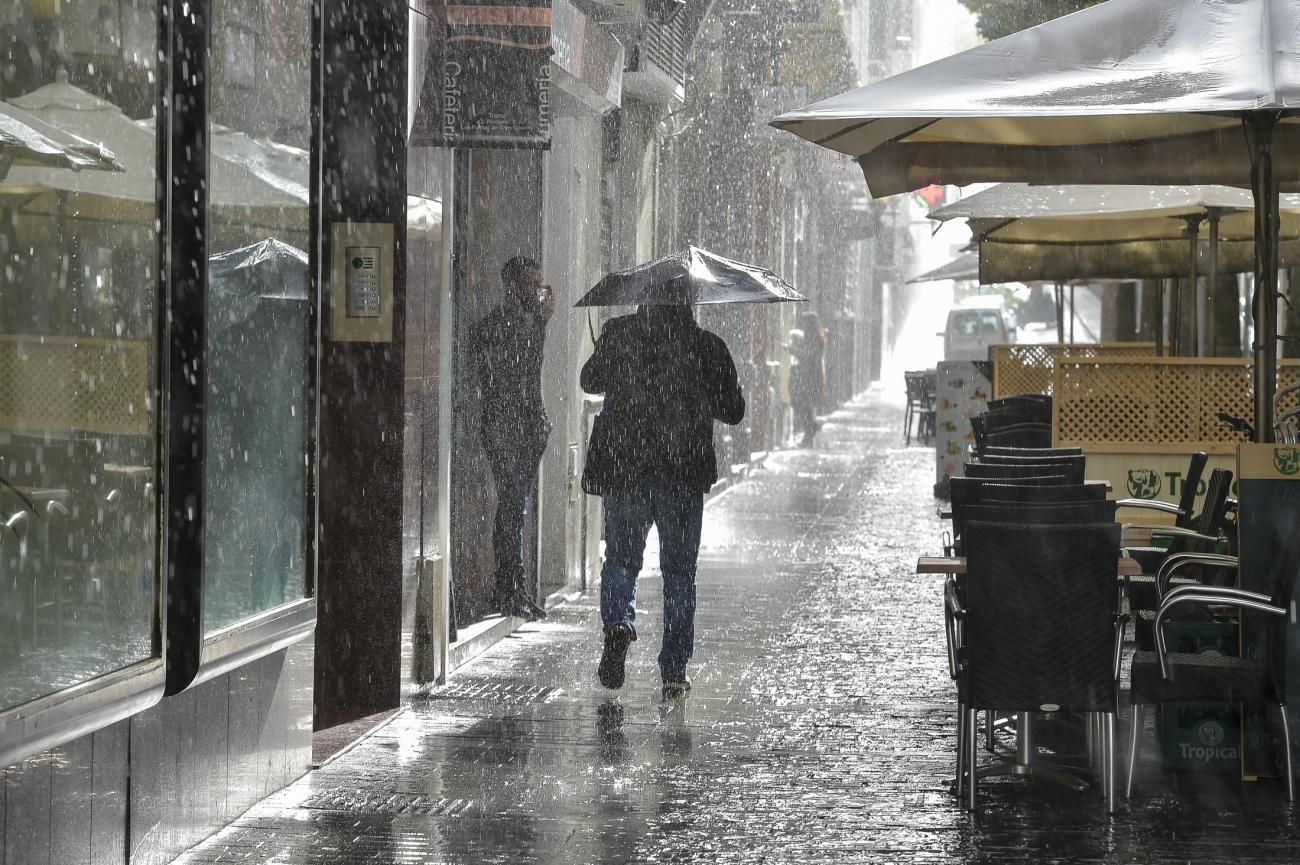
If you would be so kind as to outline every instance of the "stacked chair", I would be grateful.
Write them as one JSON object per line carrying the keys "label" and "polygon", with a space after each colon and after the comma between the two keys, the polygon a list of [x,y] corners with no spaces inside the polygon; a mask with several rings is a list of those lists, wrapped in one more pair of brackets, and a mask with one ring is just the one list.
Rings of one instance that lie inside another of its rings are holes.
{"label": "stacked chair", "polygon": [[[1081,713],[1089,717],[1089,740],[1094,744],[1095,774],[1111,811],[1114,806],[1114,722],[1118,706],[1118,677],[1125,620],[1121,585],[1116,577],[1121,527],[1115,522],[1116,502],[1106,500],[1105,484],[1084,482],[1085,458],[1077,449],[1032,448],[1023,443],[990,445],[986,440],[965,467],[965,477],[951,478],[952,551],[966,556],[966,576],[950,576],[945,586],[945,620],[950,670],[959,694],[957,793],[971,810],[977,809],[977,778],[982,774],[1011,773],[1044,777],[1082,789],[1087,786],[1074,773],[1034,760],[1030,716],[1035,713]],[[1018,714],[1017,762],[976,772],[976,717],[984,710],[989,739],[994,714]],[[1010,427],[1040,423],[1020,413]],[[996,411],[1019,411],[1014,405]],[[1041,413],[1041,404],[1028,407]]]}

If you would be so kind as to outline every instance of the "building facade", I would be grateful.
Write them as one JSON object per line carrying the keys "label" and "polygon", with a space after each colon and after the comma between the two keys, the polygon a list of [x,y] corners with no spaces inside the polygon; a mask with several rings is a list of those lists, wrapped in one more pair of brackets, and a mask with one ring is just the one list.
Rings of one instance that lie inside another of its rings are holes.
{"label": "building facade", "polygon": [[[600,275],[691,243],[774,267],[807,292],[832,333],[827,409],[868,384],[881,331],[871,299],[870,223],[855,211],[843,167],[763,131],[766,118],[847,79],[848,49],[835,10],[792,5],[785,35],[756,54],[743,41],[762,31],[728,2],[519,0],[515,14],[545,61],[515,87],[477,86],[498,72],[473,52],[476,4],[415,0],[21,0],[0,13],[0,108],[54,143],[31,151],[0,138],[0,610],[0,863],[164,863],[313,766],[313,733],[392,710],[522,623],[490,610],[494,493],[478,432],[478,389],[467,346],[470,329],[501,298],[500,265],[515,254],[538,258],[558,300],[546,344],[542,391],[554,428],[541,462],[527,564],[535,598],[549,604],[591,588],[600,565],[600,502],[579,489],[584,446],[598,403],[578,388],[578,372],[608,311],[570,311]],[[700,319],[730,342],[752,407],[745,425],[718,433],[723,483],[790,438],[783,348],[793,309],[708,309]],[[830,34],[831,75],[803,68],[788,46]],[[500,119],[525,138],[489,141]],[[468,114],[447,118],[449,97]]]}

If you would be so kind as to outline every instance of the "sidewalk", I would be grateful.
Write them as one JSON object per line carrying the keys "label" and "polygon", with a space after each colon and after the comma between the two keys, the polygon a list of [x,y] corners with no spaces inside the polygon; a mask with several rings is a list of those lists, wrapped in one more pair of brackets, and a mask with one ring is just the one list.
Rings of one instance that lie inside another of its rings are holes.
{"label": "sidewalk", "polygon": [[178,863],[510,863],[1068,862],[1223,863],[1300,861],[1300,829],[1279,782],[1205,784],[1201,775],[1179,779],[1159,771],[1149,739],[1134,801],[1109,820],[1099,797],[1017,780],[983,785],[980,817],[964,814],[949,793],[956,715],[946,669],[939,598],[943,578],[912,574],[917,554],[937,549],[940,530],[932,496],[934,451],[901,445],[901,409],[869,397],[827,419],[817,450],[777,451],[748,480],[712,500],[706,510],[692,694],[684,702],[661,704],[655,659],[660,632],[658,574],[649,555],[639,603],[640,640],[631,650],[628,687],[613,695],[594,681],[600,647],[598,610],[593,595],[555,609],[546,622],[528,626],[454,674],[451,682],[318,771],[266,800]]}

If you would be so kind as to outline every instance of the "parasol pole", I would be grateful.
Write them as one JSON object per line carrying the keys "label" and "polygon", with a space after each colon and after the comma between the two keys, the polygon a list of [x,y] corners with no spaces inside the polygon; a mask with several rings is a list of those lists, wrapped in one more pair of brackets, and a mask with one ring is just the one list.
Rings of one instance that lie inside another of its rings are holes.
{"label": "parasol pole", "polygon": [[[1186,223],[1189,246],[1189,272],[1188,276],[1191,297],[1193,305],[1191,345],[1193,354],[1199,356],[1203,354],[1201,348],[1202,318],[1204,311],[1199,284],[1199,271],[1198,250],[1201,224],[1205,218],[1205,214],[1192,214],[1184,217]],[[1174,334],[1181,334],[1181,319],[1177,312],[1174,316]],[[1178,309],[1179,301],[1175,300],[1176,310]],[[1180,292],[1176,297],[1182,296]]]}
{"label": "parasol pole", "polygon": [[1279,216],[1279,185],[1273,169],[1272,152],[1273,135],[1280,116],[1275,112],[1257,112],[1247,117],[1246,128],[1251,151],[1251,184],[1255,207],[1254,227],[1256,256],[1255,293],[1253,300],[1254,328],[1253,350],[1254,368],[1254,423],[1257,442],[1274,441],[1273,406],[1276,386],[1278,246],[1280,229]]}
{"label": "parasol pole", "polygon": [[1207,313],[1205,327],[1204,341],[1206,345],[1206,354],[1211,357],[1217,356],[1217,305],[1217,283],[1219,275],[1219,255],[1220,223],[1222,212],[1219,208],[1208,208],[1209,236],[1208,274],[1206,294]]}
{"label": "parasol pole", "polygon": [[1064,318],[1064,292],[1062,284],[1058,282],[1054,284],[1054,296],[1056,316],[1056,323],[1058,343],[1065,343]]}

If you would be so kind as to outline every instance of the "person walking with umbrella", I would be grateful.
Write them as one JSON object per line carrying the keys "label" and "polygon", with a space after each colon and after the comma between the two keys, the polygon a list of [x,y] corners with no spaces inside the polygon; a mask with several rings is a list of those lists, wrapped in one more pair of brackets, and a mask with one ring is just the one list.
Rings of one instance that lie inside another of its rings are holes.
{"label": "person walking with umbrella", "polygon": [[473,348],[481,394],[481,431],[497,494],[493,536],[495,563],[495,583],[492,604],[499,613],[531,620],[545,618],[546,612],[527,591],[523,561],[524,520],[533,497],[537,471],[551,428],[543,402],[540,382],[546,326],[554,310],[554,298],[549,286],[541,285],[541,266],[535,259],[519,256],[507,261],[500,272],[505,291],[505,303],[488,312],[473,333]]}
{"label": "person walking with umbrella", "polygon": [[650,526],[658,526],[663,587],[663,638],[658,660],[665,699],[681,696],[688,690],[687,665],[693,653],[697,558],[701,535],[704,495],[717,480],[712,421],[735,425],[744,418],[745,404],[731,354],[720,337],[698,326],[688,305],[642,305],[636,313],[607,321],[592,355],[581,370],[581,387],[588,393],[605,394],[603,442],[596,442],[583,474],[585,486],[598,485],[603,490],[606,556],[601,575],[601,609],[605,645],[597,672],[600,683],[610,689],[622,688],[625,677],[625,656],[635,639],[636,583]]}

